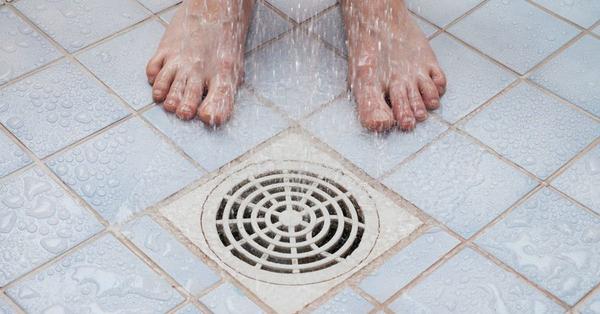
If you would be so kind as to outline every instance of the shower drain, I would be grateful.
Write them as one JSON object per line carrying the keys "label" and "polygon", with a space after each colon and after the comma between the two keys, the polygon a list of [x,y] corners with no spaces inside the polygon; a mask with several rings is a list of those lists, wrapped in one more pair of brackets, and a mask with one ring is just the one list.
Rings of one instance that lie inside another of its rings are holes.
{"label": "shower drain", "polygon": [[203,232],[212,251],[227,265],[244,276],[271,283],[292,285],[314,283],[332,279],[358,266],[369,254],[377,238],[379,230],[379,220],[373,200],[360,185],[341,171],[319,164],[296,161],[280,161],[252,164],[228,176],[213,189],[203,206],[202,221]]}

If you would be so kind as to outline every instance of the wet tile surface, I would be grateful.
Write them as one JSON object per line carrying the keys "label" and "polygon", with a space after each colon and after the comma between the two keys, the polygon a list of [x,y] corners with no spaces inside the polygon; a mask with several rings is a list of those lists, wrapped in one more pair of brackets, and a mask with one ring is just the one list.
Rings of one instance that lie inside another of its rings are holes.
{"label": "wet tile surface", "polygon": [[106,235],[59,260],[37,274],[34,278],[30,278],[8,289],[7,294],[20,306],[28,312],[40,313],[45,311],[49,313],[84,313],[89,311],[104,312],[120,311],[134,313],[166,312],[183,301],[183,297],[166,282],[162,279],[121,243],[111,235]]}
{"label": "wet tile surface", "polygon": [[590,112],[600,118],[600,53],[600,39],[587,35],[582,38],[564,52],[546,64],[532,75],[530,79],[554,92],[560,96]]}
{"label": "wet tile surface", "polygon": [[78,66],[70,62],[64,61],[21,81],[7,86],[0,90],[0,121],[28,147],[39,157],[44,157],[96,131],[125,116],[126,112],[122,105],[102,87],[91,76]]}
{"label": "wet tile surface", "polygon": [[0,132],[0,178],[30,163],[32,161],[23,150],[6,135]]}
{"label": "wet tile surface", "polygon": [[179,3],[183,1],[181,0],[136,0],[139,2],[147,8],[153,12],[157,12]]}
{"label": "wet tile surface", "polygon": [[289,0],[269,0],[267,1],[298,22],[302,22],[307,19],[315,15],[321,11],[335,4],[337,0],[305,0],[301,1]]}
{"label": "wet tile surface", "polygon": [[[455,132],[451,132],[428,147],[390,176],[384,179],[385,184],[438,220],[442,222],[467,239],[507,209],[536,185],[532,179],[514,169],[469,139]],[[437,163],[439,167],[427,167],[433,162]]]}
{"label": "wet tile surface", "polygon": [[600,278],[596,271],[600,266],[600,218],[577,206],[552,190],[545,188],[538,192],[524,203],[516,208],[504,219],[481,236],[476,243],[522,274],[568,303],[573,304],[600,282]]}
{"label": "wet tile surface", "polygon": [[229,283],[225,283],[199,299],[206,306],[214,313],[243,313],[247,314],[256,313],[264,313],[259,307],[244,295],[242,291]]}
{"label": "wet tile surface", "polygon": [[262,3],[258,2],[255,5],[256,7],[247,37],[246,48],[245,46],[246,51],[252,50],[261,44],[289,30],[292,26],[291,24]]}
{"label": "wet tile surface", "polygon": [[597,292],[597,293],[590,298],[590,299],[585,302],[579,311],[582,314],[596,314],[600,313],[600,293]]}
{"label": "wet tile surface", "polygon": [[202,314],[202,310],[201,312],[196,306],[192,304],[189,304],[179,309],[175,314]]}
{"label": "wet tile surface", "polygon": [[557,14],[570,20],[586,28],[592,26],[596,21],[600,20],[600,2],[587,0],[562,0],[558,1],[554,0],[534,0],[534,1]]}
{"label": "wet tile surface", "polygon": [[466,123],[462,128],[495,150],[531,172],[540,178],[546,178],[600,135],[600,124],[587,116],[550,96],[546,95],[531,85],[522,83],[498,98],[489,106]]}
{"label": "wet tile surface", "polygon": [[576,28],[548,14],[525,1],[519,0],[491,0],[483,5],[474,12],[449,28],[450,32],[519,73],[523,74],[564,44],[578,33]]}
{"label": "wet tile surface", "polygon": [[466,0],[462,1],[442,0],[408,0],[406,3],[407,7],[413,12],[421,16],[440,27],[444,27],[448,24],[479,4],[483,0]]}
{"label": "wet tile surface", "polygon": [[315,34],[328,43],[332,45],[345,55],[347,55],[347,51],[346,38],[341,10],[340,6],[337,6],[333,9],[332,9],[307,25],[307,29]]}
{"label": "wet tile surface", "polygon": [[0,295],[0,314],[13,314],[17,313],[15,309],[10,305],[9,305],[7,300],[5,300],[5,298]]}
{"label": "wet tile surface", "polygon": [[373,307],[370,303],[355,292],[348,288],[335,295],[331,300],[326,303],[322,305],[316,310],[311,313],[317,314],[338,313],[368,313]]}
{"label": "wet tile surface", "polygon": [[179,5],[175,7],[165,11],[165,12],[159,15],[159,17],[163,20],[168,23],[170,23],[173,18],[174,17],[177,10],[178,7],[179,9]]}
{"label": "wet tile surface", "polygon": [[0,253],[0,286],[3,286],[37,267],[98,232],[102,227],[92,214],[76,202],[38,168],[33,168],[22,173],[13,175],[0,180]]}
{"label": "wet tile surface", "polygon": [[189,292],[193,294],[198,294],[218,281],[219,277],[207,266],[172,235],[149,217],[144,216],[127,224],[124,228],[123,233],[128,238],[149,257],[154,261]]}

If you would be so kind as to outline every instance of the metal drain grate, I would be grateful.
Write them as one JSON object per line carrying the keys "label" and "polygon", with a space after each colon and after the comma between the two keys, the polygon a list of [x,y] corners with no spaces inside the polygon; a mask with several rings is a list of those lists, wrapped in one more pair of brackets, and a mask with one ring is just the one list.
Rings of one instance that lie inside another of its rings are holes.
{"label": "metal drain grate", "polygon": [[329,279],[354,267],[367,256],[374,243],[378,230],[377,214],[370,198],[359,185],[343,173],[323,166],[304,162],[288,161],[283,163],[254,164],[226,178],[211,194],[204,207],[203,224],[205,234],[213,251],[232,268],[250,277],[276,283],[301,284]]}

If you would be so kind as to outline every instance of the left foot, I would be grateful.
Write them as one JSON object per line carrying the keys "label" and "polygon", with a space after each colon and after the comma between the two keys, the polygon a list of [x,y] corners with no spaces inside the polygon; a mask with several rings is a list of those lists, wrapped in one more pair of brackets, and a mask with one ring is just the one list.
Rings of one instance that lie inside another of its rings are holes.
{"label": "left foot", "polygon": [[[417,122],[424,121],[428,116],[427,110],[437,109],[440,104],[439,99],[445,90],[446,80],[426,37],[412,19],[402,0],[380,0],[376,1],[360,0],[344,0],[342,4],[348,40],[349,76],[351,87],[357,101],[359,118],[363,126],[370,130],[379,132],[387,130],[397,125],[403,130],[412,130]],[[388,95],[391,106],[385,101]]]}

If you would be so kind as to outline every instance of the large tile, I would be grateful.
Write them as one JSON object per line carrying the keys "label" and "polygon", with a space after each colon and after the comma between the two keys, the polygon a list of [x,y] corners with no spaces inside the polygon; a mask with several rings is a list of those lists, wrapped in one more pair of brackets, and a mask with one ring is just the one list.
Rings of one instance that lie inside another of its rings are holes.
{"label": "large tile", "polygon": [[592,288],[600,282],[600,227],[600,218],[582,209],[552,190],[544,188],[510,213],[507,217],[487,231],[478,239],[476,243],[525,276],[571,305],[575,303]]}
{"label": "large tile", "polygon": [[557,14],[566,18],[586,28],[591,26],[600,19],[600,2],[593,0],[532,0],[535,2],[543,6]]}
{"label": "large tile", "polygon": [[26,79],[10,85],[0,91],[0,121],[39,157],[44,157],[64,147],[93,133],[125,116],[126,112],[122,105],[88,74],[71,62],[64,61]]}
{"label": "large tile", "polygon": [[317,41],[300,32],[296,32],[258,51],[246,60],[246,81],[261,95],[267,98],[285,111],[294,119],[300,118],[311,112],[321,105],[328,102],[346,90],[346,82],[347,68],[346,61]]}
{"label": "large tile", "polygon": [[468,238],[507,209],[536,185],[533,180],[496,157],[477,144],[457,133],[452,132],[435,142],[416,157],[384,180],[385,184],[420,208],[464,237]]}
{"label": "large tile", "polygon": [[175,314],[202,314],[202,310],[201,312],[195,305],[191,304],[187,304],[187,305],[181,308],[177,311],[176,310]]}
{"label": "large tile", "polygon": [[406,3],[409,9],[415,13],[425,18],[439,26],[443,27],[461,16],[481,2],[483,0],[464,0],[460,1],[448,0],[408,0]]}
{"label": "large tile", "polygon": [[4,134],[0,132],[0,178],[30,163],[31,160],[24,151],[20,148],[13,142]]}
{"label": "large tile", "polygon": [[359,286],[363,290],[382,303],[392,296],[396,292],[402,288],[423,272],[454,247],[459,244],[458,240],[439,228],[432,228],[411,243],[362,280]]}
{"label": "large tile", "polygon": [[593,296],[582,305],[579,311],[579,313],[584,314],[600,314],[600,293],[596,292],[597,293]]}
{"label": "large tile", "polygon": [[582,38],[559,55],[546,64],[532,75],[530,79],[540,84],[564,98],[575,104],[600,117],[600,39],[587,35]]}
{"label": "large tile", "polygon": [[516,77],[506,70],[486,59],[445,34],[440,34],[431,41],[431,45],[446,76],[449,83],[441,102],[441,106],[438,111],[445,120],[453,123],[484,103],[510,84]]}
{"label": "large tile", "polygon": [[123,231],[124,235],[129,239],[189,292],[193,294],[198,294],[219,280],[219,277],[197,257],[191,252],[172,235],[146,215],[127,224]]}
{"label": "large tile", "polygon": [[0,181],[0,253],[0,287],[40,265],[100,231],[102,227],[92,214],[77,203],[37,167],[20,174],[8,177]]}
{"label": "large tile", "polygon": [[498,98],[489,106],[475,116],[462,127],[490,147],[541,178],[546,178],[589,144],[600,134],[600,124],[587,116],[537,89],[528,84],[522,83]]}
{"label": "large tile", "polygon": [[463,19],[449,28],[450,32],[516,71],[522,74],[526,72],[561,46],[578,33],[576,28],[552,16],[524,0],[491,0]]}
{"label": "large tile", "polygon": [[139,259],[112,235],[107,235],[62,258],[32,277],[8,289],[7,294],[28,313],[164,313],[183,301],[183,297],[163,279]]}
{"label": "large tile", "polygon": [[245,314],[264,313],[260,308],[243,294],[243,292],[236,287],[228,283],[225,283],[200,298],[200,302],[204,303],[214,314],[231,314],[236,313]]}
{"label": "large tile", "polygon": [[402,132],[396,129],[384,134],[375,134],[364,129],[358,120],[354,102],[344,98],[334,101],[334,102],[307,120],[303,122],[303,126],[318,137],[373,177],[378,177],[424,146],[446,129],[443,124],[432,118],[423,123],[418,124],[415,130],[411,132]]}
{"label": "large tile", "polygon": [[15,309],[10,305],[8,304],[8,300],[7,302],[1,294],[0,296],[0,314],[15,314],[17,313]]}
{"label": "large tile", "polygon": [[259,103],[257,99],[246,90],[241,90],[237,93],[233,116],[226,124],[216,129],[206,127],[200,120],[182,121],[173,115],[164,111],[162,107],[156,107],[144,114],[147,119],[175,142],[189,155],[210,171],[215,170],[225,164],[241,155],[261,142],[266,140],[287,127],[287,122],[278,114],[271,109]]}
{"label": "large tile", "polygon": [[77,56],[79,60],[101,80],[133,107],[138,109],[153,102],[151,87],[148,83],[146,72],[146,64],[153,55],[160,41],[164,28],[161,24],[155,21],[151,21],[141,26],[101,44]]}
{"label": "large tile", "polygon": [[151,10],[151,11],[155,13],[162,10],[181,2],[183,1],[181,0],[136,0],[138,1],[147,8]]}
{"label": "large tile", "polygon": [[51,45],[49,41],[28,25],[19,17],[12,12],[8,7],[0,7],[0,85],[18,76],[35,69],[61,56],[59,52]]}
{"label": "large tile", "polygon": [[390,309],[398,313],[525,313],[564,313],[564,310],[541,293],[525,283],[514,275],[503,270],[471,249],[467,248],[441,266],[417,285],[405,293],[397,300],[390,305]]}
{"label": "large tile", "polygon": [[337,0],[305,0],[301,1],[293,0],[268,0],[272,5],[276,7],[283,12],[296,21],[301,22],[315,15],[325,9],[335,4]]}
{"label": "large tile", "polygon": [[248,33],[245,49],[248,51],[269,40],[278,36],[287,31],[292,27],[291,23],[287,21],[260,2],[257,2],[251,24]]}
{"label": "large tile", "polygon": [[368,313],[373,307],[370,303],[349,288],[346,288],[324,304],[311,313],[318,314],[341,313]]}
{"label": "large tile", "polygon": [[201,176],[201,173],[188,161],[181,156],[138,119],[132,119],[116,128],[110,130],[93,139],[58,156],[47,162],[48,166],[66,183],[111,223],[121,223],[131,215],[171,195]]}

